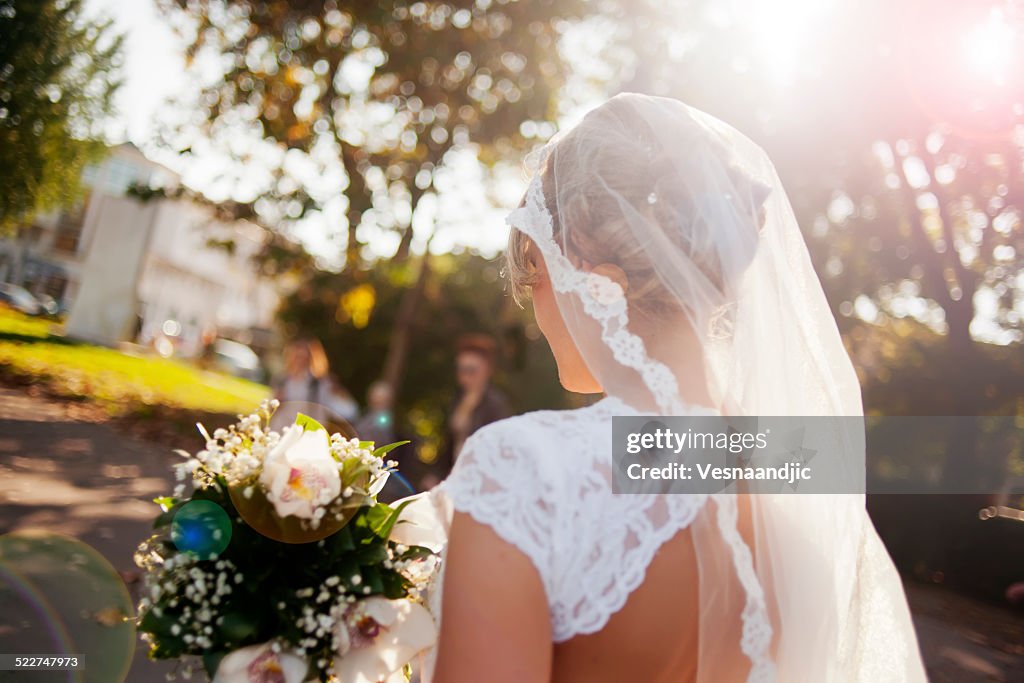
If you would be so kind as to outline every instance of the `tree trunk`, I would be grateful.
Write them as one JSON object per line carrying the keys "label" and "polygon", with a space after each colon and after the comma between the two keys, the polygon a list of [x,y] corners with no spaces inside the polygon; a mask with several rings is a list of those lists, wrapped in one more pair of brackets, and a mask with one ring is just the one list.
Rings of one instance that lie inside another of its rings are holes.
{"label": "tree trunk", "polygon": [[[964,266],[956,249],[952,217],[945,191],[934,181],[935,162],[922,140],[919,144],[918,156],[926,166],[931,182],[931,190],[936,196],[946,250],[939,252],[924,227],[921,212],[917,206],[918,193],[909,183],[901,157],[897,158],[896,169],[900,177],[915,246],[919,249],[924,272],[922,293],[936,301],[944,310],[948,327],[946,341],[951,367],[947,376],[953,392],[950,408],[953,415],[969,416],[977,412],[979,392],[974,376],[977,368],[977,349],[970,333],[970,325],[975,314],[973,299],[977,286],[977,275]],[[953,563],[953,539],[963,539],[971,533],[971,525],[977,522],[976,511],[971,496],[953,495],[931,496],[926,507],[933,521],[924,533],[923,556],[929,572],[944,571]],[[978,448],[979,431],[975,420],[955,420],[948,431],[940,487],[941,492],[963,490],[977,480],[979,471]],[[950,270],[955,274],[955,283],[960,289],[959,296],[955,296],[945,274]]]}
{"label": "tree trunk", "polygon": [[355,268],[359,265],[361,244],[359,242],[356,234],[361,218],[361,211],[348,211],[348,237],[346,246],[345,261],[344,268],[348,270]]}
{"label": "tree trunk", "polygon": [[360,224],[363,213],[372,206],[372,201],[366,187],[364,176],[360,170],[361,156],[361,150],[339,141],[342,146],[342,161],[349,183],[345,192],[348,200],[347,218],[348,222],[348,237],[345,255],[345,269],[357,268],[360,263],[360,252],[362,245],[357,238],[357,230]]}
{"label": "tree trunk", "polygon": [[[431,270],[429,247],[431,236],[427,242],[427,247],[420,262],[416,280],[412,287],[406,290],[403,294],[395,320],[381,378],[392,388],[393,401],[397,402],[402,386],[407,359],[411,346],[413,330],[416,322],[416,315],[424,294]],[[405,228],[398,249],[390,262],[394,265],[405,264],[409,260],[413,235],[413,217],[419,201],[426,192],[414,186],[411,191],[411,211],[409,224]]]}
{"label": "tree trunk", "polygon": [[423,196],[425,192],[414,185],[411,191],[410,205],[412,209],[409,223],[405,228],[402,234],[400,242],[395,254],[392,258],[392,263],[398,264],[405,263],[408,259],[411,253],[411,244],[414,236],[412,215],[413,217],[419,201]]}
{"label": "tree trunk", "polygon": [[412,334],[416,321],[416,315],[430,275],[430,251],[426,251],[421,259],[419,272],[415,284],[404,292],[395,321],[381,378],[392,388],[393,400],[397,401],[404,378],[404,372],[412,340]]}

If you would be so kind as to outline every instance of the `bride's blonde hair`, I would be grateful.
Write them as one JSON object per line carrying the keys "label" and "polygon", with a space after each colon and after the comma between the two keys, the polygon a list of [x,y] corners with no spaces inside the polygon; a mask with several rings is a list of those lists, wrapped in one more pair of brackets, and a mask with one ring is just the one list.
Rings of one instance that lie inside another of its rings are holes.
{"label": "bride's blonde hair", "polygon": [[[633,109],[640,100],[635,96],[619,95],[588,113],[578,125],[553,143],[538,173],[542,184],[545,208],[552,218],[554,240],[590,265],[610,263],[624,271],[628,284],[626,295],[632,312],[655,316],[678,310],[679,297],[664,287],[643,244],[625,224],[627,211],[641,217],[645,223],[660,231],[674,247],[683,250],[699,271],[726,300],[735,283],[727,281],[714,250],[695,242],[693,221],[699,220],[699,196],[693,196],[690,186],[680,180],[676,160],[679,151],[654,147],[655,136],[644,128],[643,118]],[[726,150],[704,135],[720,162],[737,197],[752,197],[751,206],[742,207],[755,235],[763,220],[762,206],[769,193],[768,187],[728,163]],[[510,233],[506,254],[506,270],[516,302],[520,301],[537,278],[530,254],[532,240],[515,228]]]}

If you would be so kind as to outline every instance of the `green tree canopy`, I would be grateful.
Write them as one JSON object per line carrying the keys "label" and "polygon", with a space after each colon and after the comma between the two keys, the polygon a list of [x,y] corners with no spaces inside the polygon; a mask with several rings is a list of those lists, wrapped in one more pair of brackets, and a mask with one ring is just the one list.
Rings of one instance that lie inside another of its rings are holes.
{"label": "green tree canopy", "polygon": [[[553,132],[553,126],[523,128],[523,122],[554,119],[559,91],[568,74],[559,53],[559,38],[569,20],[582,14],[586,0],[545,0],[538,2],[494,2],[488,1],[340,3],[335,0],[277,1],[231,0],[160,0],[161,7],[187,27],[188,55],[198,64],[217,64],[224,75],[203,88],[198,100],[201,122],[192,130],[244,163],[259,153],[275,180],[261,200],[278,219],[293,220],[345,197],[348,237],[345,262],[348,267],[361,267],[359,229],[365,221],[400,235],[392,263],[400,266],[407,261],[414,236],[413,220],[451,154],[468,152],[486,165],[525,148],[529,136]],[[404,378],[412,331],[430,274],[429,257],[425,255],[417,273],[401,282],[405,291],[393,323],[382,375],[399,391]],[[189,137],[178,130],[178,148],[189,148]],[[263,145],[239,144],[242,136]],[[434,234],[428,221],[426,240]]]}
{"label": "green tree canopy", "polygon": [[[370,208],[379,227],[397,230],[401,236],[396,259],[405,260],[413,237],[412,218],[421,198],[433,190],[436,173],[452,150],[471,150],[483,161],[490,162],[524,146],[523,121],[547,121],[555,115],[556,95],[567,74],[556,45],[567,18],[579,15],[586,3],[581,0],[545,0],[541,2],[491,2],[485,1],[344,3],[335,1],[158,0],[171,17],[185,20],[189,57],[202,64],[217,63],[224,76],[204,87],[198,101],[203,122],[194,130],[243,162],[252,158],[253,149],[237,144],[240,135],[269,142],[282,151],[270,169],[278,178],[264,198],[278,200],[284,218],[295,219],[345,194],[348,223],[348,264],[357,262],[361,245],[356,230]],[[341,186],[318,193],[289,175],[301,158],[317,169],[316,175],[341,178]],[[189,136],[178,131],[180,148],[189,146]]]}
{"label": "green tree canopy", "polygon": [[122,38],[114,34],[109,21],[100,23],[84,18],[81,0],[0,0],[0,229],[8,229],[38,212],[66,204],[76,199],[84,166],[102,154],[106,147],[100,136],[100,127],[112,110],[112,98],[117,88]]}

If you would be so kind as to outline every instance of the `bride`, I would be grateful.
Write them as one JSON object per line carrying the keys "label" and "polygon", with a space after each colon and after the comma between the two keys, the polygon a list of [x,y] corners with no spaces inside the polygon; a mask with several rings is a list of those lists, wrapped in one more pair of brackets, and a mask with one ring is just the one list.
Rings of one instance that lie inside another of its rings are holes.
{"label": "bride", "polygon": [[486,426],[468,440],[450,477],[414,505],[413,522],[430,512],[446,540],[443,578],[431,598],[440,621],[440,641],[424,666],[424,679],[439,683],[697,681],[924,681],[925,677],[900,580],[867,516],[862,495],[647,494],[613,495],[611,487],[611,422],[614,415],[861,415],[860,390],[781,184],[764,152],[734,128],[674,100],[625,93],[590,112],[579,125],[547,144],[522,205],[509,216],[508,269],[517,294],[529,292],[538,324],[551,347],[563,386],[571,392],[605,394],[595,405],[572,411],[530,413]]}

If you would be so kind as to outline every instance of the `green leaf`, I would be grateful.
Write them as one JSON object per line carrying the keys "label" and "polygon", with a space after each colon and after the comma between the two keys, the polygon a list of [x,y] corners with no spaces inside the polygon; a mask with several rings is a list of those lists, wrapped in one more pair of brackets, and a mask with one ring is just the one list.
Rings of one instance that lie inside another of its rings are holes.
{"label": "green leaf", "polygon": [[176,498],[172,496],[164,496],[153,499],[153,502],[158,505],[166,511],[168,509],[173,506],[178,502]]}
{"label": "green leaf", "polygon": [[169,632],[169,624],[164,624],[162,618],[156,616],[151,608],[143,614],[138,624],[138,630],[145,633],[158,634],[165,632]]}
{"label": "green leaf", "polygon": [[212,680],[214,677],[222,659],[226,656],[227,652],[210,652],[212,653],[207,653],[202,656],[203,665],[208,677]]}
{"label": "green leaf", "polygon": [[226,483],[223,483],[220,490],[212,486],[204,488],[199,488],[194,491],[192,495],[192,500],[208,500],[222,505],[226,499],[224,492],[227,490]]}
{"label": "green leaf", "polygon": [[363,530],[369,532],[369,538],[364,534],[358,534],[359,540],[363,543],[371,542],[378,539],[377,529],[381,527],[385,524],[390,513],[390,507],[382,503],[379,503],[370,507],[364,508],[355,519],[356,523],[355,530]]}
{"label": "green leaf", "polygon": [[363,463],[359,460],[355,458],[350,458],[344,461],[341,475],[344,485],[350,485],[358,477],[369,472],[372,466]]}
{"label": "green leaf", "polygon": [[152,610],[148,610],[139,621],[138,628],[140,632],[152,634],[153,638],[153,647],[151,651],[152,656],[156,658],[175,658],[181,655],[185,648],[185,644],[180,637],[172,635],[171,628],[177,621],[177,616],[165,611],[158,617]]}
{"label": "green leaf", "polygon": [[407,589],[410,582],[399,572],[389,571],[383,571],[381,575],[384,596],[390,599],[399,599],[407,596]]}
{"label": "green leaf", "polygon": [[359,448],[364,449],[373,449],[374,445],[374,441],[359,441]]}
{"label": "green leaf", "polygon": [[380,570],[375,566],[363,567],[361,573],[363,580],[363,586],[370,588],[371,594],[380,594],[384,592],[384,585]]}
{"label": "green leaf", "polygon": [[343,552],[355,550],[355,544],[354,544],[351,531],[347,525],[331,537],[332,549],[336,549],[336,552]]}
{"label": "green leaf", "polygon": [[227,613],[223,616],[223,620],[219,627],[226,640],[236,643],[241,643],[255,635],[258,629],[258,621],[254,616],[237,611]]}
{"label": "green leaf", "polygon": [[311,417],[301,413],[298,413],[295,421],[295,425],[301,427],[306,431],[313,432],[320,430],[328,431],[318,421]]}
{"label": "green leaf", "polygon": [[394,526],[398,521],[400,514],[405,507],[413,501],[407,500],[395,508],[383,504],[380,504],[373,509],[376,509],[382,505],[387,512],[385,517],[381,521],[371,520],[371,527],[375,534],[384,539],[388,538]]}
{"label": "green leaf", "polygon": [[405,440],[382,446],[378,448],[373,451],[373,455],[376,457],[382,457],[391,451],[398,447],[411,443],[409,440]]}
{"label": "green leaf", "polygon": [[423,546],[409,546],[405,552],[401,554],[400,559],[405,560],[423,559],[436,554],[431,550]]}
{"label": "green leaf", "polygon": [[341,558],[337,564],[337,572],[349,590],[354,590],[356,585],[352,583],[352,577],[360,574],[359,567],[350,555]]}
{"label": "green leaf", "polygon": [[174,516],[185,501],[177,501],[174,505],[160,513],[155,519],[153,523],[153,528],[158,529],[171,524]]}
{"label": "green leaf", "polygon": [[384,561],[387,557],[387,548],[382,544],[374,544],[362,548],[355,553],[355,559],[358,564],[362,566],[366,566],[375,565]]}

